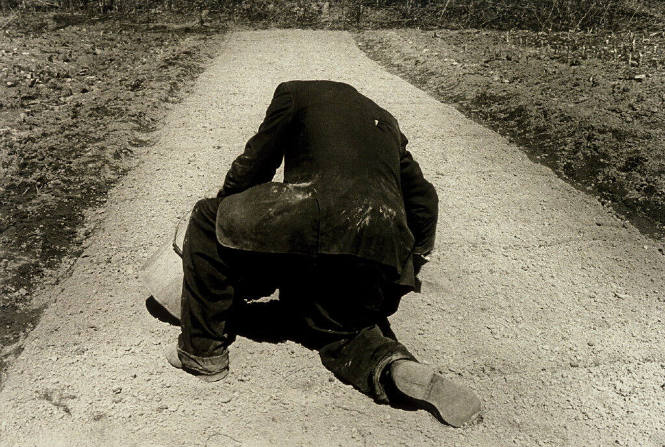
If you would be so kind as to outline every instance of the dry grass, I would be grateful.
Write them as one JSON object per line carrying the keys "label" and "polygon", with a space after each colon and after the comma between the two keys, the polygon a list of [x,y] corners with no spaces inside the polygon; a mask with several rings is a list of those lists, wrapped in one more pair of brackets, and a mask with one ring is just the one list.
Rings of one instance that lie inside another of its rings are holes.
{"label": "dry grass", "polygon": [[0,6],[4,5],[4,9],[18,8],[26,10],[56,9],[61,11],[84,12],[94,14],[177,11],[181,13],[208,13],[236,22],[287,27],[300,26],[342,28],[351,27],[374,28],[397,27],[428,27],[433,28],[556,31],[581,30],[660,30],[665,20],[665,6],[661,0],[419,0],[288,0],[151,0],[140,2],[132,0],[0,0]]}
{"label": "dry grass", "polygon": [[502,30],[518,29],[540,31],[594,30],[599,29],[615,30],[659,28],[663,18],[663,6],[658,2],[650,0],[445,0],[435,2],[430,7],[436,15],[437,22],[429,24],[436,26],[448,26],[456,28],[480,28]]}

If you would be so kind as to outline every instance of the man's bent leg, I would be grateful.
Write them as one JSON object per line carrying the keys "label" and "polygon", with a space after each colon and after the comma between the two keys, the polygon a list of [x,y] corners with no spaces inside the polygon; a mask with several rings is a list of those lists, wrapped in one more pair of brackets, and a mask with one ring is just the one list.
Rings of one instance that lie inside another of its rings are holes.
{"label": "man's bent leg", "polygon": [[352,385],[362,392],[374,398],[377,402],[390,403],[390,395],[385,388],[382,379],[387,366],[398,360],[415,360],[414,356],[400,343],[393,339],[386,337],[378,326],[374,325],[361,330],[357,335],[327,344],[319,350],[323,365],[331,371],[341,380]]}
{"label": "man's bent leg", "polygon": [[389,397],[381,384],[381,376],[387,365],[397,360],[416,360],[405,347],[397,341],[386,317],[386,302],[393,302],[389,298],[388,272],[379,264],[352,257],[338,256],[321,256],[313,265],[300,267],[298,271],[309,271],[300,278],[296,288],[308,295],[299,298],[296,307],[302,315],[309,330],[310,341],[318,346],[323,365],[330,370],[341,380],[350,384],[380,402],[389,402]]}
{"label": "man's bent leg", "polygon": [[231,253],[224,250],[217,242],[215,230],[215,220],[220,199],[213,198],[199,200],[192,211],[183,246],[183,266],[184,276],[182,292],[181,323],[182,332],[178,341],[178,356],[185,370],[200,374],[209,375],[228,370],[228,345],[236,338],[228,323],[233,309],[235,291],[231,266]]}
{"label": "man's bent leg", "polygon": [[479,414],[481,407],[480,401],[471,389],[448,380],[439,374],[430,366],[419,363],[395,337],[387,320],[384,306],[387,300],[393,304],[400,299],[391,288],[381,267],[370,263],[353,261],[349,264],[352,268],[346,268],[344,264],[319,266],[325,273],[318,278],[323,293],[309,302],[305,302],[305,319],[312,332],[317,333],[323,345],[319,350],[323,364],[343,381],[351,384],[364,393],[383,403],[412,405],[429,411],[442,421],[454,426],[460,426],[474,419]]}

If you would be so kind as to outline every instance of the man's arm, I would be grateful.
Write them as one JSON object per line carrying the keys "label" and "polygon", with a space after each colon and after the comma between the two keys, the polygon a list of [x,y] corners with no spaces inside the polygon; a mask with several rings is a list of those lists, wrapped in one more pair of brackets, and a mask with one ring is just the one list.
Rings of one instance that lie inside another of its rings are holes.
{"label": "man's arm", "polygon": [[[415,238],[414,254],[424,257],[432,251],[434,247],[438,214],[438,196],[433,185],[425,179],[418,164],[406,149],[408,139],[400,132],[401,139],[400,158],[400,169],[402,189],[408,225]],[[426,261],[420,260],[421,264]]]}
{"label": "man's arm", "polygon": [[226,176],[224,185],[216,196],[222,198],[229,195],[239,193],[253,186],[270,181],[273,177],[282,160],[284,152],[284,145],[287,139],[293,113],[294,105],[292,96],[284,84],[280,84],[276,89],[270,105],[267,110],[266,115],[257,133],[247,142],[244,152],[235,159]]}

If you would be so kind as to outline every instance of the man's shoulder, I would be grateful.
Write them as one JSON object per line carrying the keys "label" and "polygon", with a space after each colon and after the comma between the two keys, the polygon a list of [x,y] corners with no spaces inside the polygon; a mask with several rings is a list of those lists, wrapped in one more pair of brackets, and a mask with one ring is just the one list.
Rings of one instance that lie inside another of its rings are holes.
{"label": "man's shoulder", "polygon": [[325,80],[291,80],[280,83],[276,89],[276,93],[284,92],[288,92],[294,95],[305,97],[316,97],[321,96],[340,95],[344,96],[349,95],[359,95],[358,91],[351,85],[341,82]]}
{"label": "man's shoulder", "polygon": [[321,89],[326,90],[335,90],[333,89],[357,91],[354,87],[349,84],[343,82],[328,80],[292,80],[283,82],[278,86],[290,89],[304,89],[317,90]]}

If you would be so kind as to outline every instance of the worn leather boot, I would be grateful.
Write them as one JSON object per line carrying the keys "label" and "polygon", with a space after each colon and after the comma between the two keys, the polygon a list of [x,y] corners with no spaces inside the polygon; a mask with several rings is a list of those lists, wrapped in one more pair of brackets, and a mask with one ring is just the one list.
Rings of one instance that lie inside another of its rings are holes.
{"label": "worn leather boot", "polygon": [[210,374],[203,374],[195,371],[191,371],[184,367],[178,353],[177,345],[172,345],[167,348],[165,354],[166,358],[170,365],[176,368],[181,369],[196,376],[198,378],[206,382],[215,382],[223,379],[227,376],[229,372],[228,368],[218,373]]}
{"label": "worn leather boot", "polygon": [[454,427],[459,427],[477,418],[481,410],[481,402],[474,392],[467,387],[455,383],[441,376],[430,366],[409,360],[398,360],[389,365],[389,377],[395,389],[410,403],[419,408],[425,409],[444,422]]}

